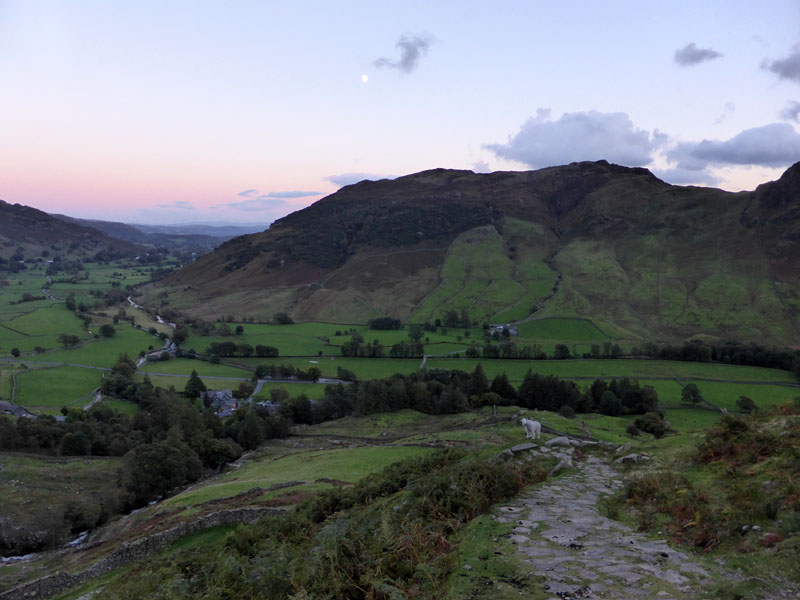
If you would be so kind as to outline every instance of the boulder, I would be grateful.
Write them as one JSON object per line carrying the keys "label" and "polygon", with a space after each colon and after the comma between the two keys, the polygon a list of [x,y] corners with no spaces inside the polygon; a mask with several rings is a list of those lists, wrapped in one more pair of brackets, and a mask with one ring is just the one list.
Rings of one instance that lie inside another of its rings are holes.
{"label": "boulder", "polygon": [[570,439],[565,436],[558,436],[560,437],[553,438],[545,442],[545,445],[549,447],[559,447],[557,446],[566,447],[571,446]]}
{"label": "boulder", "polygon": [[650,459],[645,455],[634,453],[620,457],[615,460],[615,464],[637,464],[644,461],[648,461]]}
{"label": "boulder", "polygon": [[524,444],[519,444],[512,447],[510,449],[512,453],[517,453],[534,449],[538,446],[532,443],[522,443]]}

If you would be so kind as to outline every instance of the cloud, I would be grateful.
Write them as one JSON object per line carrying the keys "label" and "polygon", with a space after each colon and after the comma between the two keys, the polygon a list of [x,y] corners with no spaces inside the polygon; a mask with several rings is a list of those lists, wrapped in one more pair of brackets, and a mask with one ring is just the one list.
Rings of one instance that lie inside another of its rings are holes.
{"label": "cloud", "polygon": [[800,102],[794,101],[789,101],[780,114],[781,118],[785,120],[791,120],[795,121],[800,122]]}
{"label": "cloud", "polygon": [[680,142],[666,153],[668,160],[677,163],[677,169],[693,171],[702,171],[710,166],[741,165],[771,167],[779,167],[788,165],[800,160],[800,136],[791,125],[784,123],[772,123],[764,126],[744,130],[729,140],[703,140],[699,142]]}
{"label": "cloud", "polygon": [[373,65],[380,68],[387,68],[396,69],[404,73],[410,73],[418,67],[420,59],[426,54],[433,40],[428,35],[410,36],[403,35],[394,46],[399,49],[400,55],[399,60],[393,60],[388,58],[382,57],[374,61]]}
{"label": "cloud", "polygon": [[786,79],[800,84],[800,49],[795,48],[793,53],[784,59],[776,60],[771,62],[766,60],[762,63],[762,68],[766,69],[774,73],[781,79]]}
{"label": "cloud", "polygon": [[669,169],[652,169],[654,175],[669,183],[679,185],[703,185],[712,186],[720,184],[720,178],[705,170],[695,170],[677,167]]}
{"label": "cloud", "polygon": [[286,191],[270,192],[262,196],[263,198],[284,199],[302,198],[321,195],[323,193],[316,191],[289,190],[291,191]]}
{"label": "cloud", "polygon": [[213,208],[226,208],[248,212],[252,212],[270,210],[275,210],[285,205],[282,199],[270,198],[262,195],[258,197],[244,200],[215,205]]}
{"label": "cloud", "polygon": [[523,163],[533,168],[551,166],[578,161],[603,159],[629,166],[642,166],[651,163],[653,152],[666,142],[667,136],[657,131],[652,133],[635,127],[628,115],[624,113],[602,113],[595,111],[563,114],[558,120],[550,120],[550,109],[538,109],[536,117],[529,118],[522,126],[516,135],[510,136],[507,144],[490,144],[483,146],[499,157]]}
{"label": "cloud", "polygon": [[484,161],[478,161],[473,164],[472,171],[476,173],[488,173],[492,172],[488,162]]}
{"label": "cloud", "polygon": [[717,125],[721,123],[725,120],[729,113],[733,113],[736,108],[734,103],[729,101],[724,106],[727,111],[723,113],[718,117],[714,120],[714,125]]}
{"label": "cloud", "polygon": [[367,173],[348,172],[342,174],[329,176],[324,178],[327,181],[331,182],[340,187],[342,187],[360,182],[366,180],[374,181],[382,179],[394,179],[395,176],[391,175],[386,175]]}
{"label": "cloud", "polygon": [[692,66],[721,57],[724,55],[710,48],[698,48],[693,41],[686,46],[675,51],[674,56],[674,60],[678,65],[683,67]]}
{"label": "cloud", "polygon": [[292,199],[318,196],[322,196],[321,192],[316,191],[294,190],[269,192],[261,194],[258,189],[246,189],[236,195],[247,200],[223,205],[217,205],[217,207],[229,207],[236,208],[240,210],[262,210],[257,207],[271,207],[276,204],[274,200]]}
{"label": "cloud", "polygon": [[177,201],[167,204],[159,204],[155,206],[165,209],[180,209],[187,210],[195,208],[192,203],[187,201]]}

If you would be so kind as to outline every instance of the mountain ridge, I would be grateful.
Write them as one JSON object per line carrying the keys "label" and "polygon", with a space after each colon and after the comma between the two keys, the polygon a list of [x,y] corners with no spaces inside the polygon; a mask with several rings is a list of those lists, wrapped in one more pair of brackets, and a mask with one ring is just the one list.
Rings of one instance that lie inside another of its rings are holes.
{"label": "mountain ridge", "polygon": [[[390,180],[366,181],[351,185],[277,221],[265,232],[235,238],[164,280],[175,292],[173,305],[208,319],[219,313],[264,319],[281,309],[300,319],[359,323],[382,314],[414,321],[423,305],[425,317],[439,316],[447,310],[467,310],[473,322],[531,314],[543,300],[544,280],[564,276],[560,290],[540,316],[570,316],[590,318],[625,337],[673,340],[699,334],[790,343],[800,308],[798,276],[790,266],[800,263],[800,214],[792,200],[800,195],[800,166],[791,167],[778,181],[762,185],[752,192],[728,192],[712,188],[672,186],[645,169],[624,167],[599,160],[529,171],[481,174],[460,170],[432,169]],[[480,267],[482,280],[454,274],[473,272],[488,256],[496,262]],[[500,238],[476,233],[492,227]],[[444,285],[450,296],[430,295]],[[467,251],[471,248],[483,248],[484,257]],[[459,251],[467,260],[454,255],[453,246],[458,241]]]}

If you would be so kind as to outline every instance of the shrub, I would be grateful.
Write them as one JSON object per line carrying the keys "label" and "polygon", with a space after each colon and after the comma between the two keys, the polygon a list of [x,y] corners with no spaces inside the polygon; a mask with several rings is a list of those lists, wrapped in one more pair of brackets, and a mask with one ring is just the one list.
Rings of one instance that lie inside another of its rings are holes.
{"label": "shrub", "polygon": [[563,417],[571,419],[575,417],[576,411],[570,406],[565,404],[560,407],[559,411],[559,415]]}
{"label": "shrub", "polygon": [[630,423],[626,428],[626,433],[631,436],[633,437],[637,436],[641,434],[641,432],[634,423]]}
{"label": "shrub", "polygon": [[660,414],[653,412],[648,412],[635,420],[634,425],[640,430],[651,434],[658,438],[662,437],[668,430],[667,425],[663,418]]}

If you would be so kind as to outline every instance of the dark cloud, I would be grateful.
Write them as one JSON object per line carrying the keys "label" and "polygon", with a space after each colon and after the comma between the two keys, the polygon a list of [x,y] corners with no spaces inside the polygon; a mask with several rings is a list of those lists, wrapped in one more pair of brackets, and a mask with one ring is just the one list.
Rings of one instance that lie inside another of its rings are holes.
{"label": "dark cloud", "polygon": [[399,49],[400,55],[398,61],[383,57],[378,59],[373,62],[374,66],[381,68],[387,68],[396,69],[404,73],[410,73],[418,67],[420,59],[426,54],[429,48],[432,43],[432,39],[428,35],[412,36],[405,36],[404,34],[394,46]]}
{"label": "dark cloud", "polygon": [[698,48],[693,41],[686,46],[675,51],[674,56],[674,60],[678,65],[686,67],[695,65],[724,56],[722,54],[710,48]]}
{"label": "dark cloud", "polygon": [[384,175],[368,173],[347,172],[342,174],[329,176],[324,179],[340,187],[342,187],[360,182],[365,180],[369,180],[373,181],[383,179],[393,179],[394,175]]}
{"label": "dark cloud", "polygon": [[528,119],[516,135],[509,137],[507,144],[489,144],[485,146],[499,157],[519,162],[535,168],[565,164],[578,161],[603,159],[628,166],[642,166],[651,163],[653,152],[667,140],[666,135],[656,132],[652,133],[636,128],[626,113],[602,113],[595,111],[576,113],[566,113],[557,120],[550,120],[550,109],[538,109],[537,116]]}
{"label": "dark cloud", "polygon": [[800,50],[796,50],[786,58],[770,62],[765,60],[761,67],[774,73],[780,78],[800,83]]}
{"label": "dark cloud", "polygon": [[194,208],[192,203],[187,201],[177,201],[167,204],[158,204],[157,207],[165,209],[192,209]]}
{"label": "dark cloud", "polygon": [[773,123],[763,126],[745,130],[728,140],[704,140],[700,142],[680,142],[666,154],[670,161],[677,163],[677,169],[693,171],[701,171],[711,166],[736,165],[748,165],[770,167],[779,167],[788,165],[800,160],[800,136],[791,125],[784,123]]}
{"label": "dark cloud", "polygon": [[785,120],[797,121],[800,122],[800,102],[794,101],[789,101],[780,114],[781,118]]}

